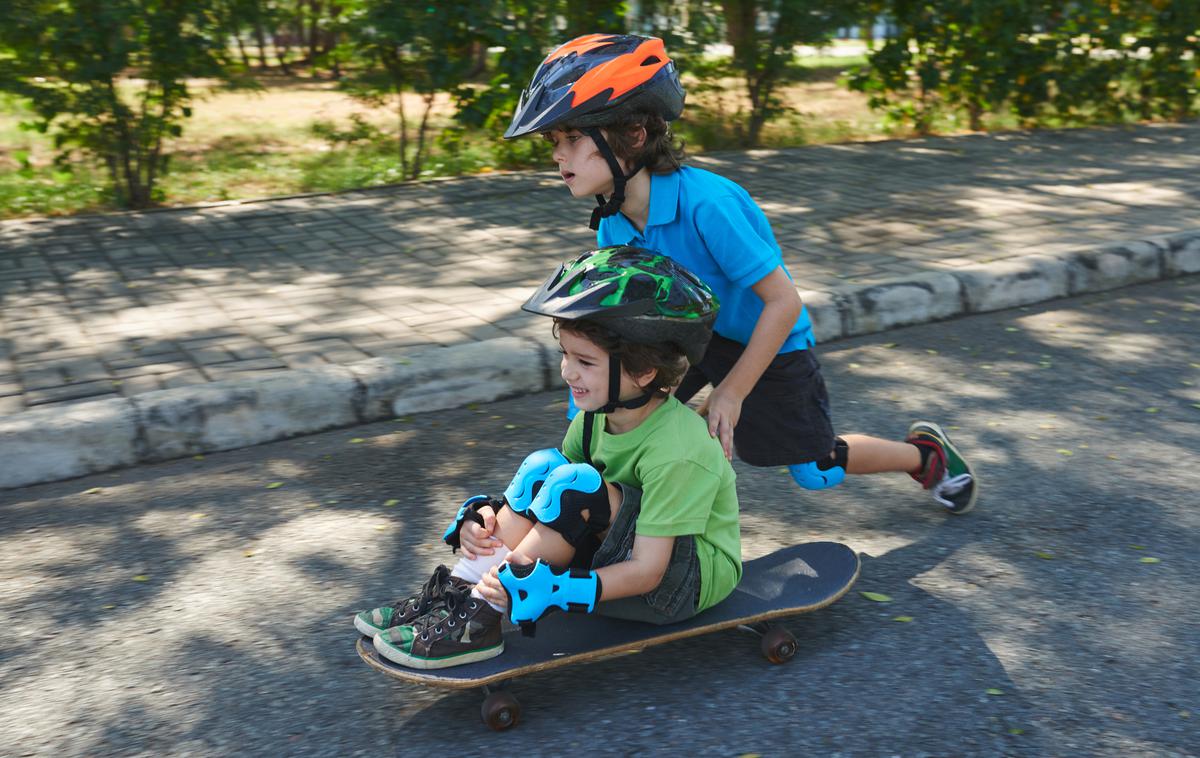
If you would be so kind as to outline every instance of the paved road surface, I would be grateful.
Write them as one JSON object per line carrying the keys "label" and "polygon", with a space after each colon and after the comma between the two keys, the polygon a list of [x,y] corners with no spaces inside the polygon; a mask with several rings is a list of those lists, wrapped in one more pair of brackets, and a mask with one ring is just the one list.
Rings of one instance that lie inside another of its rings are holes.
{"label": "paved road surface", "polygon": [[0,493],[0,753],[16,755],[281,755],[316,756],[510,753],[548,756],[582,748],[598,754],[786,755],[1183,756],[1200,754],[1198,698],[1200,479],[1200,278],[1190,278],[839,342],[822,353],[841,430],[898,436],[916,416],[941,420],[973,456],[985,487],[978,509],[964,518],[945,516],[905,477],[857,479],[827,493],[800,493],[782,471],[738,467],[746,558],[807,539],[840,539],[863,553],[859,590],[887,593],[892,603],[872,603],[855,592],[825,611],[790,621],[802,650],[786,667],[765,664],[753,639],[733,631],[523,680],[513,690],[525,701],[525,724],[500,737],[478,723],[479,696],[399,685],[362,666],[353,652],[352,610],[409,590],[447,555],[434,541],[459,500],[483,488],[500,489],[526,452],[555,442],[563,427],[559,393],[360,427],[244,450]]}

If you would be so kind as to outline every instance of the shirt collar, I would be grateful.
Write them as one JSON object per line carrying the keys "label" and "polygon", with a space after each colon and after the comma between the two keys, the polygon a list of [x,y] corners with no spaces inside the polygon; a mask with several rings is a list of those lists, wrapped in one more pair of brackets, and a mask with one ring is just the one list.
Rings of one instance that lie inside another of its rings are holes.
{"label": "shirt collar", "polygon": [[[676,218],[679,202],[680,183],[679,170],[666,174],[651,174],[650,200],[647,227],[668,224]],[[644,239],[644,231],[639,233],[625,215],[618,213],[607,220],[617,226],[612,237],[618,239],[628,236],[631,243]]]}
{"label": "shirt collar", "polygon": [[667,174],[651,174],[650,203],[647,226],[663,225],[672,222],[676,217],[679,203],[680,177],[677,169]]}

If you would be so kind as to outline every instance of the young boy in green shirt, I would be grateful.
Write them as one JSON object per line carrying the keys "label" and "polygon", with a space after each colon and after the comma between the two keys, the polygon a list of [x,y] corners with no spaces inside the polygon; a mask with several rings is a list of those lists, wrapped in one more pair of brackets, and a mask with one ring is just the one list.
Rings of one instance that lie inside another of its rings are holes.
{"label": "young boy in green shirt", "polygon": [[617,247],[588,252],[560,267],[523,307],[553,319],[563,355],[560,371],[582,413],[571,423],[560,450],[540,450],[528,456],[501,498],[473,497],[463,504],[443,539],[465,553],[452,570],[440,567],[417,595],[356,615],[355,627],[373,638],[378,653],[395,663],[418,668],[441,668],[494,657],[502,652],[501,613],[516,623],[532,623],[550,609],[589,612],[658,624],[682,621],[726,598],[741,578],[740,536],[734,471],[702,419],[670,395],[692,360],[698,360],[707,346],[719,305],[709,290],[687,270],[667,257],[636,248]]}

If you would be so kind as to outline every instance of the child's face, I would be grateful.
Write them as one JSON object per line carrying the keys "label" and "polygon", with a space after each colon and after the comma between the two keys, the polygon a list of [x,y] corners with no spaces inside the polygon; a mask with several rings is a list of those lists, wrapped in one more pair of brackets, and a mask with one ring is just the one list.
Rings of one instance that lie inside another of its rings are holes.
{"label": "child's face", "polygon": [[613,177],[612,172],[591,138],[578,130],[553,130],[546,135],[554,146],[553,157],[560,170],[560,174],[574,197],[591,197],[598,194],[610,194],[613,189]]}
{"label": "child's face", "polygon": [[[576,406],[583,411],[595,411],[603,407],[608,401],[609,356],[607,352],[583,336],[561,328],[559,335],[562,357],[560,368],[561,376],[568,385]],[[645,391],[623,368],[620,376],[621,388],[619,399],[625,400],[639,396]]]}

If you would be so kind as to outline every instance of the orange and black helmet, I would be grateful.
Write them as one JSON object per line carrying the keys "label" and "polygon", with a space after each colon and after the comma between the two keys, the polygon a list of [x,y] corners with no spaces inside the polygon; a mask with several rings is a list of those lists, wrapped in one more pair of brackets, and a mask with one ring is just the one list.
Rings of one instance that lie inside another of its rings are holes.
{"label": "orange and black helmet", "polygon": [[667,54],[662,40],[631,35],[589,34],[570,41],[557,48],[541,63],[527,88],[523,91],[511,124],[503,137],[508,139],[545,131],[567,124],[577,127],[599,127],[615,122],[627,113],[638,111],[654,113],[669,121],[678,118],[682,111],[685,96],[676,68]]}

